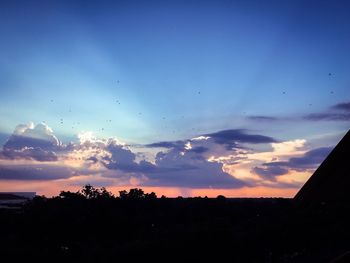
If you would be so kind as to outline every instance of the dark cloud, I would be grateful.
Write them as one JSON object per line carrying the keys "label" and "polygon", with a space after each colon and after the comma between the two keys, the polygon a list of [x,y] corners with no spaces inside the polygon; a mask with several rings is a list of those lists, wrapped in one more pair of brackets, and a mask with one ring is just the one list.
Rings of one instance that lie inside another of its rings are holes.
{"label": "dark cloud", "polygon": [[314,121],[349,121],[350,119],[350,102],[346,102],[342,103],[339,103],[329,108],[329,110],[323,112],[310,114],[304,116],[304,119]]}
{"label": "dark cloud", "polygon": [[275,181],[277,176],[280,176],[288,173],[288,169],[278,166],[269,166],[265,164],[263,167],[254,167],[252,171],[256,174],[260,176],[260,177],[271,181]]}
{"label": "dark cloud", "polygon": [[317,148],[306,152],[303,156],[290,158],[288,161],[274,162],[265,163],[260,167],[256,167],[251,171],[263,178],[273,181],[275,180],[275,177],[287,174],[289,170],[303,171],[316,169],[328,155],[334,147],[323,147]]}
{"label": "dark cloud", "polygon": [[158,142],[145,145],[146,147],[151,148],[183,148],[185,144],[185,142],[183,141],[161,141],[163,142]]}
{"label": "dark cloud", "polygon": [[[168,146],[163,148],[171,148],[166,152],[159,152],[156,156],[155,163],[151,163],[144,160],[140,162],[135,162],[136,156],[132,151],[120,145],[114,144],[106,147],[111,154],[111,158],[104,160],[104,165],[109,169],[122,171],[126,173],[131,173],[135,176],[141,178],[148,178],[142,181],[142,185],[149,186],[165,186],[178,187],[201,188],[213,187],[214,188],[239,188],[247,185],[247,184],[222,171],[222,163],[210,162],[201,155],[209,150],[203,146],[198,146],[186,149],[185,146],[185,141],[179,141],[172,144],[168,143],[154,143],[155,147]],[[107,175],[110,177],[115,175]]]}
{"label": "dark cloud", "polygon": [[[218,162],[208,162],[208,156],[217,153],[214,151],[224,151],[229,150],[232,155],[232,149],[241,148],[240,143],[250,143],[255,144],[276,142],[276,140],[270,137],[256,134],[249,134],[244,130],[224,130],[217,132],[203,135],[203,139],[199,137],[194,139],[179,141],[166,141],[158,142],[146,145],[146,147],[155,148],[164,148],[169,149],[165,152],[159,152],[156,156],[155,163],[144,161],[137,163],[135,161],[135,154],[129,150],[118,145],[108,146],[107,149],[111,153],[111,157],[105,162],[105,166],[109,169],[118,170],[129,173],[138,173],[144,175],[147,179],[141,184],[149,186],[167,186],[178,187],[201,188],[213,187],[214,188],[238,188],[249,185],[238,179],[223,171],[223,164]],[[220,148],[220,145],[225,146]]]}
{"label": "dark cloud", "polygon": [[18,150],[27,147],[39,148],[45,150],[57,150],[57,149],[59,145],[52,141],[45,140],[43,139],[30,137],[19,135],[11,135],[11,136],[4,145],[3,148],[10,149],[14,149]]}
{"label": "dark cloud", "polygon": [[105,148],[112,156],[105,156],[101,162],[102,162],[107,169],[114,170],[119,170],[125,172],[133,173],[138,172],[144,173],[149,172],[155,169],[154,165],[144,160],[138,163],[134,160],[136,159],[136,154],[132,152],[129,148],[112,141]]}
{"label": "dark cloud", "polygon": [[207,152],[211,149],[208,148],[203,146],[196,146],[198,147],[194,147],[188,151],[193,152],[200,154]]}
{"label": "dark cloud", "polygon": [[158,142],[150,144],[145,145],[146,147],[153,148],[161,148],[185,150],[186,143],[197,144],[202,144],[194,146],[192,149],[186,149],[187,151],[191,151],[199,153],[204,153],[210,150],[205,146],[213,143],[225,146],[226,150],[232,151],[233,150],[243,148],[245,148],[238,143],[247,143],[256,144],[278,142],[274,138],[262,135],[256,134],[247,134],[247,131],[243,129],[232,129],[228,130],[224,130],[213,133],[205,134],[201,135],[208,138],[204,140],[198,140],[190,139],[192,140],[166,141]]}
{"label": "dark cloud", "polygon": [[171,170],[167,169],[165,174],[163,169],[157,169],[146,175],[150,180],[144,182],[143,185],[148,186],[160,186],[177,187],[200,188],[206,188],[229,189],[240,188],[248,185],[248,184],[222,171],[222,164],[214,162],[210,163],[208,162],[204,162],[197,166],[190,169],[173,169]]}
{"label": "dark cloud", "polygon": [[304,119],[314,121],[349,121],[350,119],[350,113],[345,113],[331,112],[327,112],[325,113],[317,113],[311,114],[304,116]]}
{"label": "dark cloud", "polygon": [[259,186],[263,186],[271,188],[299,188],[305,183],[301,182],[294,181],[288,182],[283,182],[273,179],[271,180],[263,180],[257,181],[253,180],[248,182],[252,185]]}
{"label": "dark cloud", "polygon": [[156,168],[145,174],[150,179],[144,183],[144,185],[153,186],[169,186],[178,187],[201,188],[224,188],[228,189],[233,188],[239,188],[247,185],[246,183],[226,173],[222,169],[223,165],[220,163],[208,161],[199,154],[193,151],[183,152],[176,150],[178,149],[173,149],[166,153],[160,153],[156,156],[155,165]]}
{"label": "dark cloud", "polygon": [[314,149],[307,152],[302,157],[298,157],[290,158],[288,163],[288,167],[295,170],[299,169],[303,170],[304,169],[313,169],[317,168],[320,164],[329,154],[332,151],[333,147],[323,147],[315,149]]}
{"label": "dark cloud", "polygon": [[49,180],[66,179],[70,177],[74,176],[74,172],[70,168],[61,166],[43,165],[0,165],[0,179],[13,180]]}
{"label": "dark cloud", "polygon": [[331,107],[334,109],[337,110],[341,110],[345,111],[350,112],[350,102],[346,102],[342,103],[339,103]]}
{"label": "dark cloud", "polygon": [[262,135],[254,134],[248,134],[247,135],[246,130],[240,129],[232,129],[228,130],[225,130],[213,133],[208,134],[204,135],[213,138],[216,143],[224,145],[229,149],[230,148],[239,148],[237,143],[249,143],[254,144],[267,143],[278,142],[274,138]]}
{"label": "dark cloud", "polygon": [[276,117],[268,116],[261,116],[257,115],[259,116],[248,116],[247,119],[257,121],[275,121],[280,120]]}
{"label": "dark cloud", "polygon": [[0,159],[13,159],[11,160],[18,159],[24,159],[29,160],[31,159],[43,162],[46,161],[57,161],[58,158],[55,152],[42,150],[42,149],[37,147],[35,148],[28,148],[26,147],[19,150],[4,148],[0,153]]}

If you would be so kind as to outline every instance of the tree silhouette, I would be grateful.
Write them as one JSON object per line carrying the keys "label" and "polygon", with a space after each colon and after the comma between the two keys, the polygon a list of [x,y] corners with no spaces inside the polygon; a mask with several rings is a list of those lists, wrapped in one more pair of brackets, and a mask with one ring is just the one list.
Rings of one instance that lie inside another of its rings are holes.
{"label": "tree silhouette", "polygon": [[71,200],[82,199],[86,198],[79,192],[77,192],[73,193],[75,192],[65,191],[61,191],[59,195],[60,198],[68,199]]}
{"label": "tree silhouette", "polygon": [[81,191],[82,195],[86,197],[88,199],[95,199],[99,197],[100,193],[98,189],[89,184],[88,184],[86,185],[85,185]]}
{"label": "tree silhouette", "polygon": [[145,199],[149,200],[153,200],[157,199],[157,195],[153,192],[149,193],[150,194],[146,193],[145,195]]}
{"label": "tree silhouette", "polygon": [[138,188],[132,188],[134,189],[130,189],[128,193],[126,190],[120,191],[119,190],[119,195],[120,199],[133,200],[152,200],[157,199],[157,195],[154,192],[148,193],[145,194],[143,190]]}
{"label": "tree silhouette", "polygon": [[126,190],[122,191],[119,192],[120,196],[121,199],[136,200],[140,200],[145,198],[145,195],[143,190],[138,188],[134,188],[129,190],[129,192],[128,194]]}

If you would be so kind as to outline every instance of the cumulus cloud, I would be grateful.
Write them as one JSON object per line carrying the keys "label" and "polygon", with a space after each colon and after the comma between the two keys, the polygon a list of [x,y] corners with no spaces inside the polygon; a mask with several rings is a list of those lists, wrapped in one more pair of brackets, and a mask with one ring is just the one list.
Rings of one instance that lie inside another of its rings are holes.
{"label": "cumulus cloud", "polygon": [[40,148],[43,150],[57,150],[61,143],[53,133],[52,129],[44,123],[40,123],[34,126],[33,122],[26,125],[18,125],[10,137],[5,144],[3,148],[14,149],[21,149],[27,147],[36,148]]}
{"label": "cumulus cloud", "polygon": [[[223,140],[236,139],[240,141],[254,141],[262,139],[257,137],[245,137],[244,132],[237,131],[234,137],[215,133],[211,139],[204,136],[188,140],[171,142],[162,142],[146,145],[146,147],[161,147],[167,150],[158,152],[153,163],[146,160],[136,161],[137,154],[132,151],[130,147],[113,138],[107,139],[97,139],[90,133],[79,134],[79,142],[63,146],[46,124],[30,125],[19,125],[4,146],[0,155],[3,160],[7,160],[7,163],[0,163],[1,172],[0,179],[37,180],[53,180],[97,173],[99,177],[118,179],[122,182],[137,182],[142,185],[153,186],[167,186],[197,188],[205,187],[222,188],[237,188],[248,185],[242,181],[223,171],[222,163],[214,161],[208,161],[208,156],[212,146],[221,147]],[[10,161],[22,160],[22,163],[12,164]],[[23,163],[23,160],[31,160],[35,163]],[[221,140],[218,139],[227,136]]]}
{"label": "cumulus cloud", "polygon": [[[119,186],[123,185],[156,186],[199,188],[234,189],[248,186],[263,185],[264,181],[273,181],[290,170],[292,165],[299,165],[301,170],[308,166],[306,161],[291,158],[287,161],[281,162],[278,158],[271,165],[271,152],[265,153],[246,148],[244,144],[266,144],[273,149],[274,153],[288,158],[296,153],[298,148],[304,145],[306,141],[300,140],[288,142],[279,142],[274,138],[258,134],[253,134],[246,130],[236,129],[220,131],[185,140],[156,142],[142,146],[146,148],[161,148],[151,161],[145,158],[142,154],[134,152],[132,146],[123,143],[115,138],[101,139],[94,137],[91,131],[79,134],[79,141],[65,145],[61,143],[46,124],[30,125],[18,125],[0,152],[0,179],[7,180],[49,180],[70,179],[69,182],[77,182],[98,181]],[[241,177],[237,174],[245,171],[249,172],[254,166],[253,171],[261,180]],[[311,152],[303,156],[317,162],[317,152]],[[239,169],[229,169],[228,166],[234,166]],[[254,164],[249,169],[243,166]],[[243,165],[241,171],[238,166]]]}
{"label": "cumulus cloud", "polygon": [[[225,130],[200,136],[196,138],[180,141],[165,141],[153,143],[145,146],[152,148],[156,147],[168,149],[167,151],[158,153],[153,164],[146,162],[141,162],[134,166],[130,161],[128,167],[135,171],[141,171],[148,179],[142,184],[147,185],[173,186],[199,188],[213,187],[214,188],[237,188],[249,185],[249,184],[224,171],[223,166],[226,161],[222,161],[222,155],[237,153],[244,143],[255,144],[269,143],[276,142],[275,138],[257,134],[250,134],[245,130],[235,130]],[[235,158],[231,156],[229,160],[242,160],[240,157]],[[121,166],[113,165],[114,169]]]}
{"label": "cumulus cloud", "polygon": [[[110,144],[106,147],[112,155],[103,162],[108,169],[120,170],[129,173],[133,173],[134,177],[139,179],[143,186],[166,186],[179,187],[202,188],[210,187],[217,188],[240,188],[247,184],[224,172],[221,163],[213,162],[208,161],[202,154],[208,151],[208,148],[201,146],[192,147],[191,140],[187,141],[167,142],[156,143],[148,145],[148,147],[157,147],[170,148],[170,150],[163,152],[159,152],[156,156],[154,164],[143,160],[138,163],[135,162],[136,155],[128,148],[117,144]],[[198,139],[195,143],[199,144]]]}
{"label": "cumulus cloud", "polygon": [[35,127],[33,123],[30,123],[26,125],[22,124],[17,126],[13,133],[6,142],[3,147],[2,151],[0,153],[0,158],[7,159],[31,159],[39,161],[57,161],[57,156],[54,152],[59,150],[61,146],[61,143],[53,133],[52,129],[43,123],[37,124]]}
{"label": "cumulus cloud", "polygon": [[174,148],[165,153],[163,152],[158,153],[156,157],[154,169],[150,169],[145,175],[150,179],[143,184],[150,186],[176,186],[180,187],[203,188],[239,188],[247,185],[246,183],[223,171],[222,163],[208,161],[202,154],[204,151],[192,151],[197,148],[187,147],[182,149]]}

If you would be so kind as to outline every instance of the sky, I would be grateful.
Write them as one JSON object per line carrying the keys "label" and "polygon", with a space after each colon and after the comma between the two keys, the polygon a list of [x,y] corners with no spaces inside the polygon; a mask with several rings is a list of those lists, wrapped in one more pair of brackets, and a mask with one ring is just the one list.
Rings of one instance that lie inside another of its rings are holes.
{"label": "sky", "polygon": [[32,191],[49,196],[58,194],[60,190],[76,190],[89,183],[98,187],[104,186],[116,193],[120,190],[138,187],[169,196],[214,196],[221,194],[231,197],[293,196],[347,131],[350,125],[350,22],[348,1],[158,1],[15,1],[0,1],[0,187],[0,191]]}

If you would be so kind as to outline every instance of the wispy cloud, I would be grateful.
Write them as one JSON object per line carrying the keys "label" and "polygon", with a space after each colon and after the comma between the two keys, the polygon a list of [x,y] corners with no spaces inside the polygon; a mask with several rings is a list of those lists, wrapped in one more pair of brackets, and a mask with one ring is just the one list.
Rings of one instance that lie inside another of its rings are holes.
{"label": "wispy cloud", "polygon": [[350,119],[350,102],[342,102],[344,103],[339,103],[330,107],[330,108],[323,112],[309,114],[304,116],[304,119],[312,121],[349,121]]}
{"label": "wispy cloud", "polygon": [[349,121],[350,119],[350,113],[329,112],[323,112],[325,113],[319,113],[309,114],[305,116],[304,115],[304,119],[312,121]]}
{"label": "wispy cloud", "polygon": [[247,119],[255,121],[277,121],[281,119],[276,117],[270,116],[254,115],[252,116],[247,116]]}

